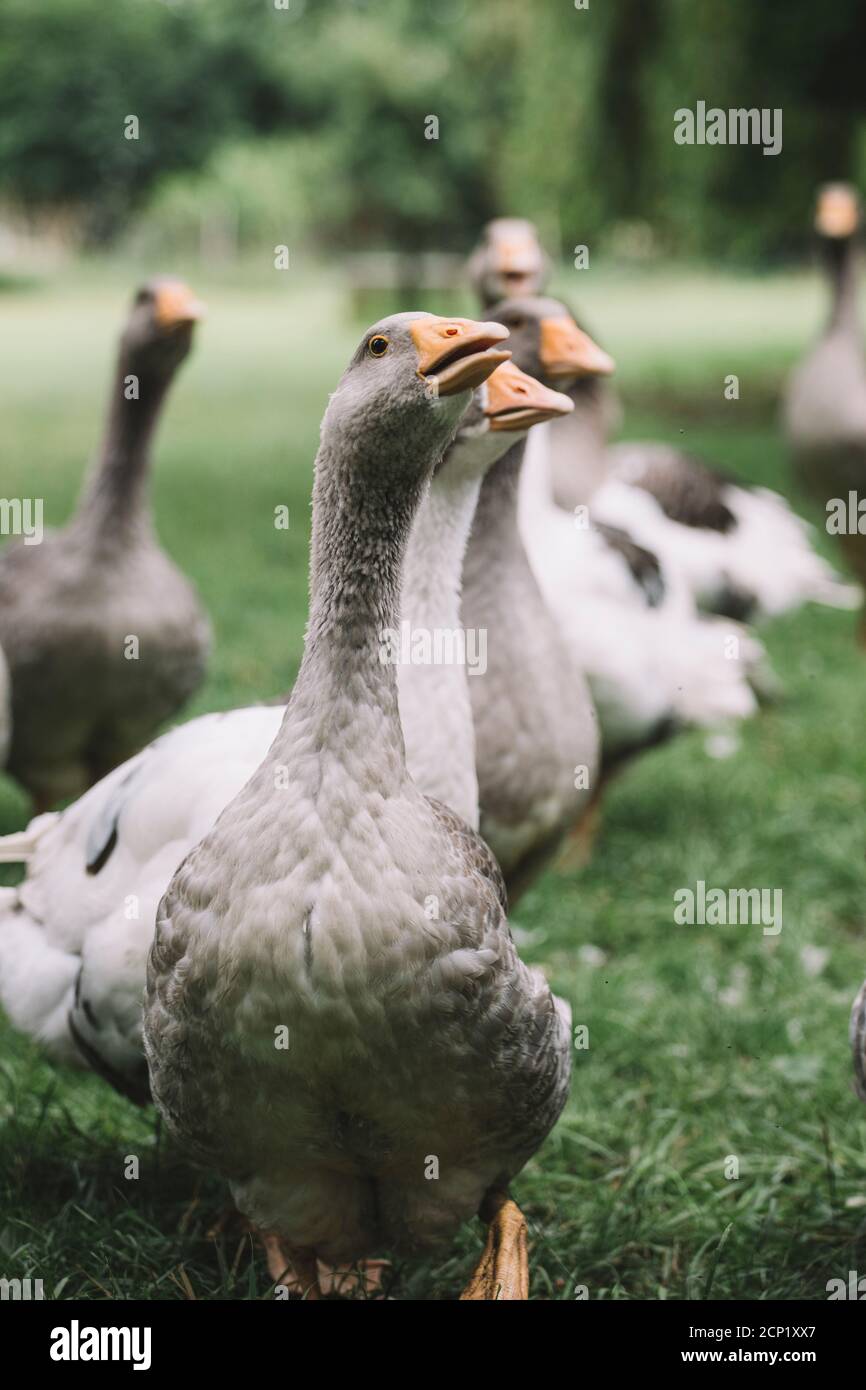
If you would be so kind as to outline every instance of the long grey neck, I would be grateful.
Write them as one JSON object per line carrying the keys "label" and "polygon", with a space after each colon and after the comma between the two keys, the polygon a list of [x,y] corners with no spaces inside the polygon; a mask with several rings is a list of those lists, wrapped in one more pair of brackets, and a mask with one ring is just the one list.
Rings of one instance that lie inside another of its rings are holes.
{"label": "long grey neck", "polygon": [[518,509],[520,482],[526,444],[525,439],[512,447],[487,474],[482,485],[464,562],[462,615],[466,628],[488,631],[488,670],[495,666],[515,672],[524,670],[533,657],[523,646],[526,635],[524,620],[543,622],[543,601],[530,566],[519,528]]}
{"label": "long grey neck", "polygon": [[360,447],[347,440],[339,451],[323,441],[317,457],[313,502],[310,615],[301,667],[275,748],[294,741],[296,731],[302,728],[305,747],[342,755],[360,711],[375,710],[375,719],[368,724],[364,754],[365,765],[387,793],[406,774],[395,665],[381,659],[384,633],[399,627],[402,565],[413,518],[424,486],[416,470],[374,470],[356,457]]}
{"label": "long grey neck", "polygon": [[127,544],[133,536],[150,534],[152,527],[148,491],[148,482],[152,440],[162,406],[173,376],[172,372],[137,373],[127,352],[121,350],[111,393],[107,426],[99,458],[83,489],[76,519],[100,544]]}
{"label": "long grey neck", "polygon": [[467,563],[474,563],[482,550],[489,565],[507,565],[514,554],[514,547],[523,552],[518,527],[518,492],[526,442],[524,438],[514,445],[489,471],[481,486],[467,552]]}
{"label": "long grey neck", "polygon": [[449,627],[459,622],[459,598],[462,563],[480,487],[480,480],[463,480],[448,489],[434,481],[418,512],[406,554],[402,608],[402,617],[414,626],[430,629]]}
{"label": "long grey neck", "polygon": [[859,254],[855,236],[842,238],[827,238],[824,244],[824,259],[829,271],[831,283],[831,313],[828,327],[830,331],[860,332],[858,308]]}
{"label": "long grey neck", "polygon": [[[422,790],[448,805],[476,829],[478,822],[478,786],[475,765],[475,740],[468,683],[486,662],[486,635],[463,631],[460,609],[461,580],[464,557],[481,484],[478,463],[469,468],[462,466],[457,446],[433,480],[415,519],[405,557],[401,639],[406,635],[423,659],[403,661],[399,668],[399,704],[409,770]],[[487,446],[499,452],[498,438],[492,437]]]}
{"label": "long grey neck", "polygon": [[606,480],[608,472],[606,455],[608,424],[604,404],[597,394],[581,391],[571,393],[575,408],[572,414],[551,422],[546,428],[553,492],[558,504],[570,511],[578,504],[587,504],[593,495]]}
{"label": "long grey neck", "polygon": [[[547,636],[550,620],[520,534],[518,504],[527,442],[518,441],[484,477],[464,562],[462,615],[466,628],[487,631],[487,676],[485,681],[473,681],[469,688],[477,717],[480,705],[495,697],[501,681],[524,693],[542,678],[535,662],[549,657]],[[483,794],[485,769],[482,752],[479,762]],[[476,738],[480,736],[480,724],[476,722]]]}

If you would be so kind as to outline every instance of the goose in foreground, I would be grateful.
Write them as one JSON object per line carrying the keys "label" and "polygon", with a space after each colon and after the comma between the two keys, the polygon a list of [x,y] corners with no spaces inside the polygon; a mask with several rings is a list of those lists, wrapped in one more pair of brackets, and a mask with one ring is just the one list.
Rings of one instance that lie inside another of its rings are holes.
{"label": "goose in foreground", "polygon": [[[586,516],[569,517],[554,501],[544,436],[549,424],[529,439],[519,498],[519,529],[532,569],[575,665],[587,676],[601,724],[604,768],[690,724],[715,725],[752,714],[757,706],[748,678],[763,653],[759,643],[746,632],[697,615],[689,590],[677,571],[615,527],[591,524]],[[497,317],[508,328],[515,364],[568,392],[572,356],[584,339],[583,333],[558,302],[537,296],[499,303]]]}
{"label": "goose in foreground", "polygon": [[[482,834],[501,864],[512,906],[530,884],[590,803],[599,757],[599,731],[595,710],[583,672],[575,667],[530,566],[518,525],[518,500],[525,445],[523,440],[514,444],[484,477],[464,563],[462,614],[466,632],[487,633],[487,670],[469,682],[475,733]],[[609,360],[585,334],[576,334],[564,349],[571,377],[608,369]]]}
{"label": "goose in foreground", "polygon": [[[382,321],[365,335],[324,414],[314,489],[310,616],[301,669],[276,739],[261,767],[175,874],[161,904],[148,969],[143,1029],[154,1097],[170,1131],[192,1154],[227,1177],[240,1210],[257,1226],[275,1232],[305,1286],[317,1292],[316,1255],[334,1264],[364,1257],[383,1246],[414,1253],[440,1244],[481,1208],[490,1225],[487,1247],[467,1295],[488,1298],[527,1297],[526,1229],[505,1189],[551,1129],[566,1099],[570,1068],[569,1012],[518,958],[503,910],[501,881],[486,846],[459,817],[419,791],[406,769],[394,666],[378,659],[382,633],[399,622],[401,562],[425,484],[468,403],[467,391],[491,370],[486,351],[505,336],[501,327],[404,313]],[[424,1176],[431,1153],[438,1160],[438,1182]]]}
{"label": "goose in foreground", "polygon": [[[785,400],[785,426],[800,477],[825,506],[834,499],[841,499],[847,508],[850,493],[866,493],[866,362],[858,301],[862,212],[859,196],[850,185],[832,183],[819,191],[815,223],[831,287],[831,313],[822,337],[792,375]],[[866,538],[855,528],[839,535],[850,564],[861,583],[866,584]]]}
{"label": "goose in foreground", "polygon": [[[158,903],[177,867],[260,766],[279,730],[285,707],[273,703],[202,716],[167,733],[101,781],[63,812],[39,816],[22,832],[0,839],[0,862],[27,862],[27,877],[19,887],[0,891],[0,1001],[16,1027],[38,1040],[56,1061],[90,1066],[130,1099],[142,1104],[150,1097],[141,1039],[141,997]],[[478,796],[474,734],[465,662],[461,660],[460,571],[482,475],[531,424],[569,407],[568,400],[504,363],[479,387],[415,517],[405,561],[400,633],[384,634],[382,657],[397,660],[399,705],[409,771],[420,788],[478,828]],[[449,643],[442,660],[399,661],[404,630],[409,640],[434,634]]]}
{"label": "goose in foreground", "polygon": [[31,794],[39,811],[80,792],[144,745],[162,723],[181,707],[203,679],[210,639],[208,623],[192,587],[159,546],[150,515],[147,486],[154,429],[173,377],[189,351],[200,306],[186,286],[171,280],[153,280],[138,292],[121,339],[102,452],[72,520],[61,530],[45,535],[39,546],[15,541],[0,552],[0,639],[9,664],[12,687],[12,738],[8,769]]}
{"label": "goose in foreground", "polygon": [[[176,867],[258,768],[280,728],[284,709],[265,706],[200,717],[170,732],[109,776],[63,813],[38,818],[25,832],[0,841],[0,861],[29,860],[27,880],[17,889],[0,890],[0,996],[14,1024],[42,1042],[56,1059],[89,1064],[126,1096],[142,1104],[150,1095],[142,1053],[140,1003],[157,905]],[[481,475],[528,425],[568,406],[568,402],[505,364],[477,392],[415,518],[404,568],[403,623],[413,633],[452,633],[459,629],[459,569]],[[457,810],[471,826],[478,819],[472,724],[464,667],[449,660],[441,665],[398,664],[399,702],[410,770],[419,787]],[[136,902],[137,915],[130,920],[129,900]]]}

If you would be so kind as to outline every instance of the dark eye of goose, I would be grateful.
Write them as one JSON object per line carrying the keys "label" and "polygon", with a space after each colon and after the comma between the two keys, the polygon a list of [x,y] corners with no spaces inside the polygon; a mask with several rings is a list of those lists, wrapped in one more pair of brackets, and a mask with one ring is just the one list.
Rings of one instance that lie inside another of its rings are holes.
{"label": "dark eye of goose", "polygon": [[375,357],[382,357],[387,351],[390,342],[386,336],[378,335],[370,339],[368,345],[368,349],[371,355]]}
{"label": "dark eye of goose", "polygon": [[511,331],[517,331],[521,329],[525,326],[526,320],[523,318],[515,318],[510,321],[508,325]]}

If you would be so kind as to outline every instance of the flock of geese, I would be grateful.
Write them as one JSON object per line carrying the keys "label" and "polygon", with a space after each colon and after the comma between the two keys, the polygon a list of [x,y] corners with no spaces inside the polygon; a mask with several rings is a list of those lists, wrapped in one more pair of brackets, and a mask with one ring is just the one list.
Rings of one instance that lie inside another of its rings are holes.
{"label": "flock of geese", "polygon": [[[71,522],[35,546],[12,541],[0,553],[3,739],[9,772],[32,794],[38,814],[22,832],[0,839],[0,860],[27,865],[21,885],[0,890],[0,1000],[10,1019],[58,1061],[89,1067],[131,1100],[155,1103],[171,1133],[195,1159],[226,1177],[239,1210],[263,1239],[272,1280],[316,1298],[349,1263],[362,1270],[383,1248],[412,1254],[439,1246],[477,1213],[487,1224],[486,1245],[463,1299],[528,1298],[527,1228],[508,1186],[550,1132],[568,1096],[572,1043],[569,1007],[518,957],[506,913],[568,836],[583,834],[612,771],[687,727],[725,728],[754,714],[775,683],[754,624],[809,601],[855,608],[862,598],[813,549],[808,529],[780,495],[721,474],[668,444],[610,444],[620,411],[609,381],[615,365],[560,301],[544,296],[548,264],[531,223],[503,218],[488,225],[470,266],[484,321],[399,312],[367,330],[326,406],[315,467],[308,623],[301,669],[289,697],[194,719],[150,741],[202,681],[211,634],[198,595],[158,545],[147,494],[154,429],[177,370],[190,350],[201,305],[181,282],[155,279],[138,292],[120,342],[102,451]],[[820,195],[816,223],[833,272],[830,326],[791,383],[786,417],[797,457],[825,499],[828,486],[856,487],[866,467],[866,381],[855,295],[857,195],[837,184]],[[393,660],[383,640],[403,625],[413,634],[484,634],[487,664],[469,674],[464,659]],[[851,1022],[859,1083],[866,1099],[866,999],[861,991]],[[851,561],[866,581],[862,542],[850,543]]]}

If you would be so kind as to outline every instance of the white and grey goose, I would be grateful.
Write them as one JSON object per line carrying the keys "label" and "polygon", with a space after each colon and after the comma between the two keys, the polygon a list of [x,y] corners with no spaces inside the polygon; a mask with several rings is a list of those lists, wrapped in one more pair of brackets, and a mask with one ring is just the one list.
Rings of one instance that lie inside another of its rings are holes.
{"label": "white and grey goose", "polygon": [[[861,591],[844,583],[813,546],[811,531],[780,494],[727,475],[684,450],[659,442],[637,441],[608,446],[611,435],[620,423],[621,411],[607,381],[584,378],[571,389],[575,411],[547,431],[545,440],[556,503],[568,511],[592,501],[595,518],[629,534],[630,539],[681,571],[698,606],[708,612],[753,621],[777,615],[809,601],[840,608],[857,607]],[[469,266],[484,307],[493,313],[497,286],[503,299],[539,293],[548,279],[548,265],[532,223],[520,223],[520,237],[487,232]],[[846,398],[840,421],[866,412],[866,377],[851,347],[851,328],[846,337],[846,368],[828,399]],[[827,407],[817,410],[808,422],[810,427],[827,418]],[[521,277],[508,274],[515,261],[527,272]],[[793,388],[805,404],[808,400],[805,389],[795,381]],[[837,423],[829,434],[836,439],[845,427]],[[555,344],[556,324],[550,320],[551,345]],[[819,371],[815,379],[819,388],[827,383]],[[858,439],[857,427],[848,434]]]}
{"label": "white and grey goose", "polygon": [[[257,1225],[277,1232],[303,1281],[316,1290],[316,1255],[334,1263],[365,1257],[384,1247],[418,1252],[441,1243],[484,1205],[493,1220],[473,1297],[526,1297],[525,1225],[502,1191],[546,1136],[566,1100],[570,1063],[567,1012],[516,955],[488,850],[465,823],[417,789],[406,768],[393,665],[378,659],[382,633],[399,621],[401,562],[425,484],[486,368],[483,350],[501,340],[504,329],[419,315],[397,315],[366,334],[324,414],[314,489],[310,616],[302,665],[281,728],[263,764],[174,876],[161,905],[148,970],[144,1033],[154,1097],[169,1129],[198,1159],[228,1177],[239,1208]],[[427,1182],[424,1162],[431,1153],[439,1160],[439,1181]],[[291,1046],[274,1046],[287,1027]]]}
{"label": "white and grey goose", "polygon": [[[8,770],[31,792],[39,811],[76,794],[137,751],[197,688],[203,678],[210,641],[209,624],[191,584],[158,545],[148,499],[148,479],[154,431],[173,378],[189,351],[201,306],[184,284],[163,278],[150,282],[138,292],[121,338],[102,449],[73,519],[60,530],[46,533],[39,545],[11,542],[0,554],[0,639],[11,671],[13,728]],[[131,637],[138,639],[137,659],[129,659]]]}
{"label": "white and grey goose", "polygon": [[[283,721],[283,708],[274,703],[201,716],[169,732],[104,779],[63,812],[40,816],[22,832],[0,839],[0,862],[27,862],[27,877],[17,889],[0,890],[0,1000],[16,1027],[39,1040],[56,1060],[79,1065],[85,1061],[129,1098],[143,1104],[150,1096],[141,1040],[141,995],[157,906],[173,872],[262,762]],[[504,363],[479,387],[415,517],[405,560],[401,632],[446,634],[460,656],[460,571],[482,475],[531,423],[570,407],[567,400]],[[408,767],[417,784],[478,828],[478,798],[474,736],[465,667],[450,659],[436,665],[404,663],[397,666],[400,709]],[[383,656],[392,645],[383,633]]]}

